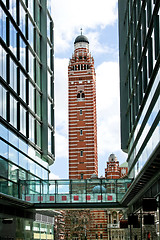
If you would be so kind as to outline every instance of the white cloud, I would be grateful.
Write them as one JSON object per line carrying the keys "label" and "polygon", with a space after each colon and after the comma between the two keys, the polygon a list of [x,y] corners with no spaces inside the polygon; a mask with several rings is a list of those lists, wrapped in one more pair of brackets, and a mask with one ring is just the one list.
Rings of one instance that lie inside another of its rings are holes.
{"label": "white cloud", "polygon": [[49,180],[53,180],[60,179],[60,177],[59,176],[54,174],[55,173],[50,173],[49,176]]}
{"label": "white cloud", "polygon": [[[55,136],[55,140],[56,158],[61,158],[65,157],[67,160],[68,152],[68,139],[65,135],[65,131],[63,136],[63,133],[59,133],[57,129]],[[62,123],[62,128],[64,127]]]}
{"label": "white cloud", "polygon": [[[117,111],[117,105],[119,102],[119,69],[118,62],[104,62],[96,68],[96,78],[97,84],[96,82],[97,88],[97,106],[99,110],[100,111],[106,109],[107,111],[107,116],[109,116],[109,114],[113,114],[113,111]],[[117,104],[115,105],[114,103],[116,102]],[[110,107],[111,109],[108,108]]]}
{"label": "white cloud", "polygon": [[78,4],[73,0],[54,0],[52,4],[52,17],[55,24],[55,43],[57,51],[63,51],[69,47],[69,43],[73,40],[73,36],[80,32],[81,26],[84,30],[84,33],[88,29],[95,30],[98,26],[102,29],[109,25],[113,24],[117,18],[117,0],[101,0],[93,2],[92,0],[81,0]]}
{"label": "white cloud", "polygon": [[56,158],[62,157],[66,157],[67,159],[68,153],[68,110],[68,82],[68,67],[69,59],[64,58],[66,59],[55,58],[55,123],[56,127],[55,140]]}
{"label": "white cloud", "polygon": [[93,56],[98,53],[99,54],[104,54],[108,53],[115,52],[115,49],[113,49],[108,46],[104,43],[100,43],[100,33],[97,31],[94,31],[90,32],[87,34],[88,40],[89,38],[90,48]]}
{"label": "white cloud", "polygon": [[58,126],[62,124],[66,120],[68,105],[68,67],[69,59],[63,58],[65,59],[55,58],[55,67],[54,65],[55,71],[55,100],[56,118],[56,126]]}
{"label": "white cloud", "polygon": [[102,64],[98,66],[96,70],[97,78],[96,77],[97,85],[97,111],[98,131],[97,129],[98,135],[98,151],[99,155],[106,155],[106,152],[114,152],[120,150],[120,123],[119,100],[119,70],[118,63],[116,62],[103,62]]}

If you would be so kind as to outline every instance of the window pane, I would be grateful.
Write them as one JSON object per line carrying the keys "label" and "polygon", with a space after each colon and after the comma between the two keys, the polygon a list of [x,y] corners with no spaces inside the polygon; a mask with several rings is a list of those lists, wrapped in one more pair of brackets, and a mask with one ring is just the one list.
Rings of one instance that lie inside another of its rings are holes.
{"label": "window pane", "polygon": [[14,27],[10,21],[10,48],[14,55],[16,56],[17,54],[17,32],[15,28]]}
{"label": "window pane", "polygon": [[26,110],[22,107],[24,106],[20,105],[20,130],[22,134],[26,135]]}
{"label": "window pane", "polygon": [[26,67],[26,46],[24,42],[20,36],[20,62],[25,69]]}
{"label": "window pane", "polygon": [[35,101],[35,96],[34,87],[31,83],[30,81],[29,84],[29,106],[33,112],[34,111],[35,111],[34,105]]}
{"label": "window pane", "polygon": [[24,35],[25,35],[25,26],[26,22],[25,17],[26,13],[24,9],[21,4],[22,3],[18,3],[20,4],[20,12],[19,10],[20,15],[19,18],[20,16],[19,22],[20,20],[20,28]]}
{"label": "window pane", "polygon": [[36,35],[35,48],[37,54],[40,59],[40,36],[38,32],[36,30]]}
{"label": "window pane", "polygon": [[34,80],[34,58],[31,52],[29,50],[29,73],[30,77]]}
{"label": "window pane", "polygon": [[24,74],[20,71],[20,96],[24,101],[25,103],[26,101],[26,78]]}
{"label": "window pane", "polygon": [[1,137],[8,141],[8,129],[1,124],[0,125],[0,129]]}
{"label": "window pane", "polygon": [[48,73],[48,95],[51,96],[51,76],[49,70]]}
{"label": "window pane", "polygon": [[19,166],[24,167],[22,168],[27,169],[28,167],[28,158],[21,153],[19,153]]}
{"label": "window pane", "polygon": [[[0,159],[0,176],[5,177],[9,176],[8,175],[8,165],[7,161],[6,161],[1,158]],[[1,141],[0,140],[0,145],[1,145]],[[0,147],[1,150],[1,146]]]}
{"label": "window pane", "polygon": [[37,124],[37,144],[41,149],[41,125],[38,121]]}
{"label": "window pane", "polygon": [[34,28],[32,23],[29,17],[28,20],[28,41],[32,48],[33,48],[34,38]]}
{"label": "window pane", "polygon": [[18,174],[17,175],[18,172],[18,167],[12,164],[9,164],[8,173],[8,177],[9,179],[17,182],[18,178],[17,180]]}
{"label": "window pane", "polygon": [[33,19],[33,13],[34,5],[34,1],[32,0],[28,0],[28,10],[30,13]]}
{"label": "window pane", "polygon": [[50,100],[48,98],[48,122],[51,126],[51,105],[52,107]]}
{"label": "window pane", "polygon": [[50,51],[50,46],[48,42],[47,44],[47,63],[49,68],[51,68],[51,64]]}
{"label": "window pane", "polygon": [[28,146],[25,142],[20,139],[19,140],[19,149],[24,153],[28,154]]}
{"label": "window pane", "polygon": [[16,12],[17,14],[16,7],[16,0],[9,0],[9,10],[11,14],[15,21],[16,21]]}
{"label": "window pane", "polygon": [[51,0],[48,0],[47,3],[47,8],[50,14],[51,14]]}
{"label": "window pane", "polygon": [[5,120],[6,118],[6,105],[7,107],[6,100],[6,92],[7,94],[6,90],[1,86],[3,85],[0,85],[0,116],[4,118]]}
{"label": "window pane", "polygon": [[9,148],[9,160],[17,164],[18,165],[19,164],[18,155],[18,151],[12,147],[10,145]]}
{"label": "window pane", "polygon": [[17,102],[10,94],[10,122],[16,129],[17,127]]}
{"label": "window pane", "polygon": [[41,96],[37,90],[36,92],[36,111],[37,115],[41,118]]}
{"label": "window pane", "polygon": [[8,159],[8,144],[7,144],[1,140],[0,141],[0,155],[7,159]]}
{"label": "window pane", "polygon": [[47,13],[47,36],[50,41],[51,32],[50,31],[50,19]]}
{"label": "window pane", "polygon": [[1,7],[0,9],[0,36],[6,43],[6,15],[2,9]]}
{"label": "window pane", "polygon": [[[40,8],[37,4],[36,15],[36,22],[39,29],[40,29]],[[47,2],[48,2],[48,1],[47,0]]]}
{"label": "window pane", "polygon": [[52,132],[50,128],[48,128],[48,150],[51,154],[52,151],[50,150],[52,149],[51,146]]}
{"label": "window pane", "polygon": [[10,85],[15,92],[17,92],[17,67],[13,60],[10,58]]}
{"label": "window pane", "polygon": [[36,82],[39,88],[41,89],[41,83],[40,70],[40,66],[38,62],[36,60]]}
{"label": "window pane", "polygon": [[33,142],[35,142],[35,123],[34,118],[30,113],[29,116],[29,140]]}
{"label": "window pane", "polygon": [[0,75],[6,82],[6,52],[2,47],[0,44]]}
{"label": "window pane", "polygon": [[9,132],[9,142],[14,146],[18,148],[19,144],[18,138],[15,134],[10,131]]}

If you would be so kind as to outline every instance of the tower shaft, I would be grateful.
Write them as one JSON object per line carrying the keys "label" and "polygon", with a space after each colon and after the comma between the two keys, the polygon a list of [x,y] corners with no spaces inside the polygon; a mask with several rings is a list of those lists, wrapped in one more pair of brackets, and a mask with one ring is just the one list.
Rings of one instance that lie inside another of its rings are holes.
{"label": "tower shaft", "polygon": [[89,44],[88,42],[81,42],[83,34],[77,43],[75,40],[75,49],[69,64],[68,71],[68,87],[69,127],[69,179],[83,179],[90,178],[93,173],[95,173],[98,175],[97,145],[97,129],[96,106],[96,76],[94,66],[94,60],[90,53],[88,48]]}

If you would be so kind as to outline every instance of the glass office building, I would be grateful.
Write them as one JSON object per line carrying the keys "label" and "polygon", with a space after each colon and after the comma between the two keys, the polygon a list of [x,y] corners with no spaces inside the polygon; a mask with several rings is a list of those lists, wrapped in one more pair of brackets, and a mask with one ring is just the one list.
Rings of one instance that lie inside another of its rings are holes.
{"label": "glass office building", "polygon": [[0,0],[0,192],[18,198],[18,181],[28,179],[33,180],[48,179],[49,173],[49,165],[53,164],[55,158],[54,153],[54,64],[53,60],[54,54],[53,29],[53,22],[51,16],[50,5],[50,1],[42,0]]}
{"label": "glass office building", "polygon": [[120,74],[120,91],[121,125],[121,147],[128,155],[129,177],[134,179],[129,191],[124,200],[125,203],[131,205],[136,209],[141,205],[142,198],[146,197],[157,197],[160,191],[159,187],[160,165],[160,95],[159,97],[160,89],[160,2],[157,0],[147,0],[143,1],[139,0],[119,0],[119,38]]}
{"label": "glass office building", "polygon": [[[139,210],[143,218],[143,198],[156,198],[159,207],[160,201],[160,116],[160,4],[159,0],[118,0],[119,16],[119,46],[120,68],[120,98],[121,120],[121,146],[122,150],[128,153],[128,177],[134,179],[129,189],[123,199],[123,203],[129,206],[129,213],[135,213]],[[160,214],[159,208],[157,208],[157,212],[155,212],[155,228],[160,240],[159,224]],[[151,239],[158,239],[153,234],[153,230],[151,233]]]}

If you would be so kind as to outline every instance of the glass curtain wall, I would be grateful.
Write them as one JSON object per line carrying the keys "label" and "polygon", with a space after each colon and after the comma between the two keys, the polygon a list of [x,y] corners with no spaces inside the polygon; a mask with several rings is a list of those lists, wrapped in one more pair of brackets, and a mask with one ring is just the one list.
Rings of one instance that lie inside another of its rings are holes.
{"label": "glass curtain wall", "polygon": [[[0,0],[0,77],[0,167],[6,171],[0,170],[2,177],[9,180],[8,190],[3,183],[2,187],[8,194],[17,196],[17,192],[13,192],[13,184],[15,189],[18,179],[48,179],[49,169],[49,163],[54,163],[54,111],[53,88],[53,22],[50,14],[50,10],[47,10],[47,0],[42,5],[40,0],[19,0],[5,1]],[[43,129],[43,120],[42,115],[44,103],[42,106],[42,96],[46,91],[47,98],[45,106],[48,110],[48,123],[46,127],[48,128],[48,133],[45,140],[48,144],[48,149],[46,154],[42,143]],[[46,43],[46,59],[47,69],[44,70],[42,59],[43,55],[41,52],[41,42],[42,38],[47,39]],[[46,90],[42,89],[42,75],[47,87]],[[41,21],[43,11],[47,21]],[[43,28],[47,28],[45,36],[44,33]]]}

